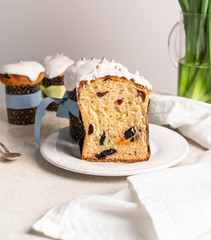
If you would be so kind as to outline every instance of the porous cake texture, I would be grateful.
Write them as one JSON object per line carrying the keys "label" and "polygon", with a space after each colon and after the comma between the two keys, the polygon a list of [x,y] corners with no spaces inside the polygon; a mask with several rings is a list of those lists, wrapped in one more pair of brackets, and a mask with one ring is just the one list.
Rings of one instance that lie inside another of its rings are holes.
{"label": "porous cake texture", "polygon": [[[134,75],[129,73],[127,69],[121,65],[111,61],[93,60],[81,60],[76,68],[73,67],[67,70],[67,74],[65,78],[71,79],[71,75],[78,78],[76,86],[76,93],[80,111],[80,118],[78,122],[83,125],[84,131],[80,131],[81,135],[77,135],[77,130],[75,131],[76,135],[72,136],[78,139],[81,147],[81,158],[85,160],[94,161],[117,162],[135,162],[148,160],[150,156],[149,135],[147,118],[150,102],[151,86],[146,80],[140,77],[137,73]],[[73,92],[73,87],[68,84],[69,80],[64,82],[69,88],[69,92]],[[87,80],[83,79],[85,72],[91,73],[92,77],[86,75]],[[102,68],[103,76],[96,70]],[[88,72],[88,64],[90,68]],[[70,130],[71,133],[75,132]]]}

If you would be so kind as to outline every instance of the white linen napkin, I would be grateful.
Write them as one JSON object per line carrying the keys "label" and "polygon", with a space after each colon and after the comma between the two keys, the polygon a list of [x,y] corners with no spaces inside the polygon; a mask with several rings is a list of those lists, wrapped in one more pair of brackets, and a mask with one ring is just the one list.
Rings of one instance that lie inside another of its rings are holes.
{"label": "white linen napkin", "polygon": [[33,225],[33,229],[56,239],[69,240],[93,240],[97,239],[104,240],[114,240],[118,239],[129,240],[192,240],[211,229],[211,161],[181,167],[171,168],[155,172],[133,176],[128,178],[128,188],[120,191],[113,195],[101,196],[81,196],[53,208],[49,212]]}
{"label": "white linen napkin", "polygon": [[[79,240],[83,239],[92,240],[98,239],[103,240],[112,240],[116,239],[131,240],[193,240],[203,233],[211,229],[211,150],[197,156],[199,163],[187,166],[170,168],[154,172],[128,177],[128,188],[122,190],[116,194],[104,196],[81,196],[60,205],[52,209],[33,225],[33,229],[53,238],[65,240]],[[181,133],[197,142],[207,148],[211,148],[211,106],[208,104],[182,98],[171,96],[162,96],[153,93],[149,115],[149,119],[151,123],[160,124],[168,124],[174,128],[178,128]]]}
{"label": "white linen napkin", "polygon": [[211,229],[211,161],[181,167],[166,169],[148,174],[144,174],[137,176],[129,177],[128,180],[130,189],[134,191],[137,197],[138,201],[144,205],[153,222],[153,225],[159,239],[166,240],[172,239],[179,240],[193,240]]}
{"label": "white linen napkin", "polygon": [[[58,239],[67,240],[115,240],[120,239],[124,240],[157,239],[154,229],[152,227],[152,221],[148,214],[145,210],[144,207],[135,202],[129,189],[123,189],[115,194],[104,196],[81,196],[74,199],[69,202],[60,205],[52,209],[43,217],[33,225],[33,229],[43,233],[48,236]],[[150,228],[150,231],[144,230]]]}
{"label": "white linen napkin", "polygon": [[168,95],[152,94],[152,99],[150,108],[149,113],[149,122],[159,125],[163,125],[168,124],[173,128],[177,129],[185,136],[191,139],[207,149],[211,149],[211,104],[209,104],[194,100],[175,96]]}

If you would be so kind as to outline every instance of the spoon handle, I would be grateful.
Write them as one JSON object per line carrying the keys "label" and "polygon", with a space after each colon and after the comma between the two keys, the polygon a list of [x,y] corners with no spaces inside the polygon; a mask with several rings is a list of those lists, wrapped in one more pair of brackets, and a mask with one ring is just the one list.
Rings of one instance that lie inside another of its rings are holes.
{"label": "spoon handle", "polygon": [[6,146],[2,143],[0,141],[0,146],[6,151],[4,152],[9,152],[9,151]]}

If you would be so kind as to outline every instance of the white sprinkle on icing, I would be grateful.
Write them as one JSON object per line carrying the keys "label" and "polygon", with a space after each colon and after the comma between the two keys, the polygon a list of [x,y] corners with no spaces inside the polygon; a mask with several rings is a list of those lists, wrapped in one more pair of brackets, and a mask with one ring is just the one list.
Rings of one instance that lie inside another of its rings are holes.
{"label": "white sprinkle on icing", "polygon": [[41,62],[45,69],[46,70],[45,75],[48,78],[53,78],[58,76],[64,72],[70,65],[74,63],[75,62],[66,56],[61,52],[61,53],[49,56],[46,56]]}
{"label": "white sprinkle on icing", "polygon": [[122,65],[121,64],[105,60],[101,63],[102,59],[101,60],[97,59],[91,60],[93,59],[89,59],[85,60],[81,60],[72,65],[68,67],[65,73],[64,79],[64,83],[67,90],[71,91],[78,87],[79,83],[82,81],[88,81],[90,84],[90,81],[97,79],[101,77],[109,76],[113,76],[124,77],[129,80],[133,79],[134,82],[147,88],[151,90],[152,87],[150,83],[145,79],[140,77],[138,70],[135,74],[129,73],[128,69]]}
{"label": "white sprinkle on icing", "polygon": [[0,73],[3,74],[12,74],[24,76],[28,77],[31,82],[36,81],[40,74],[40,73],[45,71],[44,67],[39,63],[34,61],[22,61],[22,60],[17,63],[9,64],[0,67]]}

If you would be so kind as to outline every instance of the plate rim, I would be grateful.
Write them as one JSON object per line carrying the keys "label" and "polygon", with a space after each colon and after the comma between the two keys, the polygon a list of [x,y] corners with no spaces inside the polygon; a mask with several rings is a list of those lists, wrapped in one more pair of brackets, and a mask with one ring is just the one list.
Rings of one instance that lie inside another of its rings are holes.
{"label": "plate rim", "polygon": [[[103,169],[100,170],[84,168],[74,166],[74,167],[70,165],[70,162],[68,162],[68,165],[60,164],[62,163],[56,160],[53,160],[47,156],[46,155],[44,150],[43,150],[47,140],[51,138],[53,134],[54,135],[57,134],[61,131],[65,131],[65,129],[69,129],[69,126],[60,129],[52,133],[45,137],[41,143],[40,148],[40,152],[43,158],[50,163],[55,166],[65,170],[73,172],[87,175],[100,176],[110,176],[115,177],[137,175],[137,174],[146,173],[159,170],[166,168],[171,167],[177,164],[183,160],[188,154],[189,150],[189,145],[187,141],[182,135],[175,131],[166,127],[155,124],[149,123],[149,129],[152,125],[156,127],[165,129],[165,131],[168,131],[180,138],[182,142],[183,141],[185,150],[180,156],[173,160],[166,161],[166,162],[156,166],[157,167],[147,167],[139,169],[123,169],[119,170],[107,169],[104,172]],[[130,164],[130,166],[135,164],[139,164],[142,162],[136,162],[132,163],[113,163],[116,164]],[[89,161],[90,164],[102,164],[101,162],[91,162]],[[145,164],[149,161],[144,161]],[[103,164],[106,164],[105,161]],[[86,160],[81,160],[84,161]]]}

